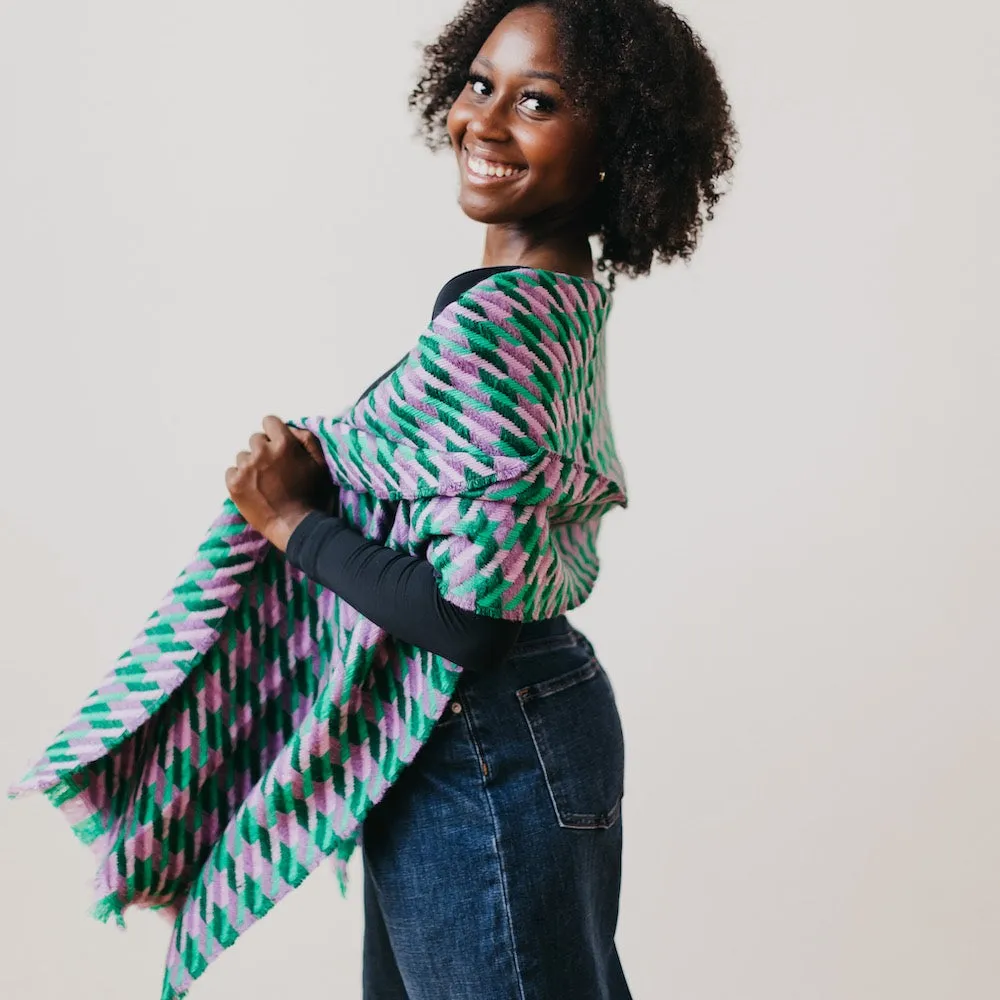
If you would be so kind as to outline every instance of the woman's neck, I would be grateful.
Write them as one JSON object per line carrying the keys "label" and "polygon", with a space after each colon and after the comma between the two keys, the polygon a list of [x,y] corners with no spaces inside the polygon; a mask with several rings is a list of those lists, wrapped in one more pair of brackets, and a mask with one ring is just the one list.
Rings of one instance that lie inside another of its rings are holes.
{"label": "woman's neck", "polygon": [[578,232],[550,235],[541,241],[518,227],[501,224],[494,224],[487,227],[482,266],[525,266],[571,274],[594,280],[593,258],[589,240],[585,234]]}

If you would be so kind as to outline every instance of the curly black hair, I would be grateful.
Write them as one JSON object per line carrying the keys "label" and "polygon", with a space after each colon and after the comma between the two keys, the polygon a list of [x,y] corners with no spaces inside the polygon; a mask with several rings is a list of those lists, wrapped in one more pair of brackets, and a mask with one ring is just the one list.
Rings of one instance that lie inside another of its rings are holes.
{"label": "curly black hair", "polygon": [[676,257],[688,260],[696,247],[704,219],[712,220],[714,206],[725,191],[718,184],[731,170],[739,139],[724,88],[703,43],[680,15],[657,0],[469,0],[433,43],[423,46],[422,77],[409,95],[408,104],[420,117],[417,133],[433,151],[450,145],[446,122],[449,108],[465,86],[470,64],[496,25],[513,9],[535,3],[554,13],[567,93],[574,105],[596,116],[599,153],[606,175],[590,206],[587,233],[601,237],[601,253],[595,267],[608,273],[609,288],[614,289],[616,271],[633,278],[649,272],[654,256],[666,264]]}

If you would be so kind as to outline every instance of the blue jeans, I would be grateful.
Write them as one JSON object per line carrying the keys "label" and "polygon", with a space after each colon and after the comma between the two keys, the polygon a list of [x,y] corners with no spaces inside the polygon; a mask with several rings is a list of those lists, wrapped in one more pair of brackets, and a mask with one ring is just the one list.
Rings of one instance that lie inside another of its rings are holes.
{"label": "blue jeans", "polygon": [[589,641],[562,616],[523,627],[518,643],[498,670],[464,671],[445,713],[418,754],[364,819],[361,834],[364,883],[363,1000],[631,1000],[615,943],[621,877],[624,738],[612,686]]}

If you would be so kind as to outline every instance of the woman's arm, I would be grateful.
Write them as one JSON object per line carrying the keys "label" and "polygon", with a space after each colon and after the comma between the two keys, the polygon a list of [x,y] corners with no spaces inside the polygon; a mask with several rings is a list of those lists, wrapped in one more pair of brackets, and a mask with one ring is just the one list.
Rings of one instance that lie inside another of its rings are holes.
{"label": "woman's arm", "polygon": [[292,531],[284,554],[289,563],[315,581],[338,594],[364,616],[386,629],[390,634],[441,655],[467,669],[484,670],[498,666],[506,657],[519,635],[521,622],[494,618],[456,607],[441,596],[433,569],[427,560],[395,550],[365,537],[342,518],[316,510],[309,513]]}
{"label": "woman's arm", "polygon": [[[437,653],[468,669],[488,669],[500,663],[507,655],[519,635],[521,623],[487,616],[453,606],[441,596],[433,569],[427,560],[391,549],[366,538],[342,518],[313,511],[296,526],[289,538],[285,553],[287,561],[320,584],[338,594],[362,614],[394,635]],[[486,275],[509,269],[508,265],[474,268],[453,277],[440,290],[431,313],[432,319],[462,293]],[[363,390],[362,399],[406,360],[409,352]]]}

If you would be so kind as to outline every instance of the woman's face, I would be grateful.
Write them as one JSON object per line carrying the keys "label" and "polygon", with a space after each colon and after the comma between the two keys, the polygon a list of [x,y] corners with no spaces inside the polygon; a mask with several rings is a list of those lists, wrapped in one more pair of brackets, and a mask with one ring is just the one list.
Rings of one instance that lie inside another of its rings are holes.
{"label": "woman's face", "polygon": [[469,80],[449,111],[447,122],[451,142],[458,160],[460,180],[459,203],[467,216],[485,224],[528,220],[544,212],[546,217],[570,214],[592,193],[598,181],[594,129],[588,118],[574,110],[560,83],[562,69],[557,51],[556,22],[548,8],[534,5],[515,8],[496,26],[471,63]]}

